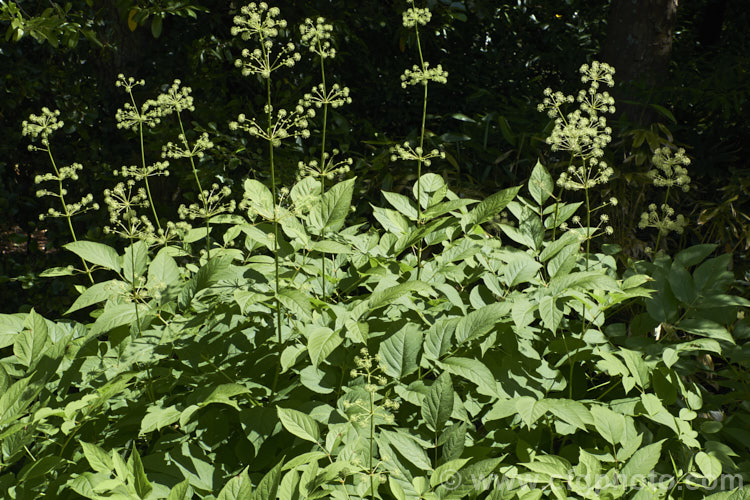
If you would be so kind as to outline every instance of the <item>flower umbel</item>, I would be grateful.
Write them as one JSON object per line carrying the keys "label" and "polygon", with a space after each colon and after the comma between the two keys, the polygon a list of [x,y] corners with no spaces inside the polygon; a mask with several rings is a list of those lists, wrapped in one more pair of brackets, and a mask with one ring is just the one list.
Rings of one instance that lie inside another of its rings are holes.
{"label": "flower umbel", "polygon": [[648,176],[652,179],[654,187],[665,187],[669,188],[673,186],[678,187],[686,192],[689,190],[691,180],[685,167],[690,164],[690,159],[685,155],[685,150],[680,147],[675,154],[669,147],[664,147],[656,150],[652,158],[652,163],[656,168],[649,171]]}
{"label": "flower umbel", "polygon": [[[60,199],[63,203],[63,212],[53,208],[49,208],[47,214],[39,214],[39,221],[48,218],[70,217],[90,211],[99,209],[99,204],[93,202],[93,195],[90,193],[82,197],[80,201],[73,203],[65,202],[64,198],[68,193],[67,189],[60,187],[58,192],[51,191],[46,189],[40,189],[36,191],[36,197],[51,196]],[[35,176],[35,184],[39,184],[43,182],[52,181],[57,182],[61,187],[63,181],[70,179],[74,181],[78,179],[78,172],[82,170],[83,166],[78,163],[74,163],[69,166],[59,168],[56,173],[49,173]]]}
{"label": "flower umbel", "polygon": [[440,64],[433,68],[429,68],[429,64],[426,60],[423,65],[423,68],[415,64],[411,70],[406,69],[401,77],[402,82],[401,85],[403,89],[410,85],[427,85],[429,81],[445,84],[447,81],[448,73],[442,69]]}
{"label": "flower umbel", "polygon": [[[271,127],[266,128],[261,125],[254,119],[248,119],[244,114],[240,114],[236,122],[230,122],[229,126],[231,130],[241,129],[252,135],[268,141],[275,147],[279,146],[282,140],[292,137],[308,138],[310,135],[308,119],[315,116],[315,111],[311,108],[305,108],[301,100],[292,113],[282,108],[276,111],[276,118]],[[272,111],[268,105],[266,107],[267,111]]]}
{"label": "flower umbel", "polygon": [[412,6],[402,13],[402,23],[404,27],[409,28],[415,27],[418,25],[426,25],[431,19],[431,11],[427,8],[419,8],[414,6],[414,0],[409,0],[407,2]]}
{"label": "flower umbel", "polygon": [[224,186],[220,187],[217,183],[213,183],[210,190],[204,190],[201,194],[201,199],[205,200],[205,204],[201,205],[195,203],[188,206],[182,205],[178,208],[178,214],[183,219],[193,220],[197,218],[204,219],[209,219],[214,216],[223,213],[230,213],[234,211],[236,207],[236,203],[234,200],[224,201],[231,193],[230,187]]}
{"label": "flower umbel", "polygon": [[303,162],[298,163],[299,172],[297,178],[299,180],[306,176],[310,176],[319,179],[331,180],[338,176],[344,175],[349,172],[353,162],[352,158],[348,158],[338,161],[334,158],[339,154],[339,150],[333,149],[331,155],[326,151],[323,155],[324,161],[322,165],[315,159],[307,163]]}
{"label": "flower umbel", "polygon": [[145,126],[152,128],[159,124],[162,117],[166,114],[163,108],[154,100],[148,100],[144,102],[140,109],[136,106],[132,89],[137,86],[141,86],[145,85],[145,80],[136,80],[132,77],[126,78],[123,74],[119,74],[115,86],[122,87],[131,99],[131,103],[125,103],[122,108],[118,109],[115,116],[117,123],[117,127],[123,129],[129,129],[135,132],[139,131],[140,127]]}
{"label": "flower umbel", "polygon": [[309,47],[309,50],[324,59],[329,58],[334,58],[336,54],[336,50],[332,46],[330,40],[332,37],[333,26],[325,22],[324,17],[319,17],[314,21],[309,18],[305,19],[304,23],[299,27],[301,35],[301,43]]}
{"label": "flower umbel", "polygon": [[427,153],[420,147],[413,148],[407,141],[402,145],[398,144],[391,148],[391,161],[397,161],[398,159],[410,161],[418,161],[422,163],[426,166],[431,166],[431,158],[445,158],[445,153],[438,150],[434,149]]}
{"label": "flower umbel", "polygon": [[195,142],[191,148],[185,136],[181,132],[178,136],[179,145],[168,141],[162,148],[162,157],[175,159],[184,158],[194,158],[203,159],[206,150],[211,149],[214,145],[210,139],[208,133],[203,133]]}
{"label": "flower umbel", "polygon": [[116,234],[128,239],[141,239],[148,240],[155,234],[153,225],[146,216],[138,217],[136,208],[149,206],[148,197],[145,188],[134,189],[135,183],[134,179],[126,182],[120,182],[113,188],[104,190],[104,200],[109,212],[111,226],[104,226],[104,234]]}
{"label": "flower umbel", "polygon": [[307,108],[314,106],[319,109],[325,105],[329,105],[333,108],[339,107],[345,104],[350,104],[353,100],[349,97],[350,91],[348,87],[342,87],[337,84],[333,84],[330,89],[326,90],[324,84],[321,83],[313,88],[310,93],[306,93],[300,101],[300,104]]}
{"label": "flower umbel", "polygon": [[167,92],[161,94],[157,97],[156,102],[162,109],[165,116],[173,112],[180,113],[184,111],[194,111],[193,98],[191,95],[192,89],[189,87],[181,87],[181,80],[175,79],[172,85],[168,88]]}
{"label": "flower umbel", "polygon": [[[49,145],[48,139],[51,134],[64,126],[64,122],[58,119],[60,112],[58,109],[53,111],[44,106],[40,115],[31,114],[28,119],[22,122],[22,136],[30,136],[33,141],[41,136],[41,143],[45,146]],[[29,146],[31,151],[35,146]]]}
{"label": "flower umbel", "polygon": [[279,34],[279,29],[286,29],[287,23],[284,19],[276,19],[281,11],[276,7],[269,7],[264,1],[257,4],[253,2],[241,8],[240,14],[234,17],[233,21],[235,25],[231,30],[232,36],[239,36],[246,41],[256,37],[260,43],[260,47],[253,50],[245,49],[241,52],[243,58],[235,60],[235,66],[241,68],[243,76],[258,74],[267,80],[273,71],[284,66],[291,67],[302,58],[291,42],[282,46],[275,55],[270,54],[274,46],[274,40]]}
{"label": "flower umbel", "polygon": [[680,214],[675,215],[674,209],[665,203],[659,207],[655,204],[650,204],[648,208],[648,212],[643,212],[638,226],[642,229],[649,227],[655,228],[659,230],[660,235],[665,235],[672,231],[682,234],[687,224],[686,218]]}

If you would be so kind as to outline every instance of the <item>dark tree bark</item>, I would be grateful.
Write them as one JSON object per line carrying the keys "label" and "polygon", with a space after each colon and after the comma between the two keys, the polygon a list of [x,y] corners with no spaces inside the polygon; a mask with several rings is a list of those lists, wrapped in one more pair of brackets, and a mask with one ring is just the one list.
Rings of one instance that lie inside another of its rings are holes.
{"label": "dark tree bark", "polygon": [[623,100],[642,100],[644,96],[636,91],[638,87],[648,90],[666,78],[668,72],[678,0],[612,0],[608,19],[608,31],[603,50],[603,59],[616,68],[615,80],[621,84],[614,95],[620,102],[618,106],[621,113],[626,115],[629,120],[643,126],[649,125],[655,117],[650,113],[648,107],[624,104]]}

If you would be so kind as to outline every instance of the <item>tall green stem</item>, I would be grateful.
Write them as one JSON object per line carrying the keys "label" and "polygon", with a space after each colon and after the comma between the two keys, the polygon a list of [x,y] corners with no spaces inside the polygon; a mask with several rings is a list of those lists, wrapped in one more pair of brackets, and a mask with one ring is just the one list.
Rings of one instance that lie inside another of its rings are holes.
{"label": "tall green stem", "polygon": [[[206,242],[207,260],[210,260],[210,225],[208,215],[208,202],[207,200],[197,173],[197,170],[192,153],[189,157],[193,174],[198,188],[199,196],[203,204],[206,217],[205,216],[206,236]],[[187,151],[191,151],[188,143],[179,111],[177,111],[177,116],[183,140],[184,145]]]}
{"label": "tall green stem", "polygon": [[134,227],[132,219],[135,213],[129,213],[128,218],[130,246],[131,274],[131,287],[133,295],[133,301],[136,317],[136,323],[139,335],[142,336],[139,313],[137,290],[135,282],[135,256],[134,258],[135,251],[133,234],[134,232]]}
{"label": "tall green stem", "polygon": [[160,223],[153,200],[148,180],[147,169],[145,158],[145,150],[143,134],[143,123],[140,112],[133,95],[131,91],[128,91],[134,109],[138,113],[139,119],[139,134],[140,144],[141,160],[143,171],[143,178],[149,201],[155,220],[158,229],[161,230]]}
{"label": "tall green stem", "polygon": [[[661,238],[662,232],[660,227],[659,230],[654,250],[654,257],[655,257],[659,249]],[[664,200],[664,205],[668,204],[668,199],[671,186],[667,184],[667,189]]]}
{"label": "tall green stem", "polygon": [[586,265],[586,271],[590,270],[589,269],[590,243],[591,238],[590,233],[590,220],[591,216],[590,205],[590,200],[588,187],[585,187],[584,190],[585,194],[586,210]]}
{"label": "tall green stem", "polygon": [[[59,196],[73,241],[78,242],[77,237],[73,227],[70,213],[63,194],[64,190],[61,177],[52,153],[51,150],[51,146],[47,145],[46,149],[48,153],[51,163],[57,177],[58,181]],[[85,260],[81,258],[85,271],[92,285],[94,281],[89,268]]]}
{"label": "tall green stem", "polygon": [[[325,151],[326,143],[327,121],[328,108],[326,79],[325,74],[324,58],[321,55],[320,59],[320,63],[322,83],[322,92],[323,96],[326,96],[323,103],[323,122],[322,131],[320,168],[321,170],[321,198],[325,193]],[[326,275],[325,273],[326,255],[323,251],[321,259],[322,297],[324,302],[326,299]],[[321,41],[318,41],[318,45],[321,52],[322,53]]]}
{"label": "tall green stem", "polygon": [[[428,93],[428,83],[425,79],[424,84],[423,102],[421,122],[419,146],[423,153],[426,120]],[[418,219],[418,224],[422,223],[421,190],[421,181],[422,153],[420,153],[417,168],[417,197]],[[419,34],[418,23],[415,23],[415,32],[420,63],[423,74],[426,70]],[[419,281],[421,274],[423,246],[423,241],[420,237],[418,249],[417,264],[417,278]]]}
{"label": "tall green stem", "polygon": [[[281,319],[281,306],[279,297],[280,285],[279,255],[278,234],[278,205],[275,170],[274,156],[273,129],[273,111],[271,97],[271,81],[270,72],[266,80],[266,110],[268,123],[267,136],[269,143],[269,160],[271,175],[271,187],[274,206],[273,220],[274,242],[273,250],[274,256],[275,305],[277,341],[279,346],[278,349],[278,359],[272,387],[272,391],[275,392],[281,369],[282,340]],[[268,49],[264,42],[264,38],[261,34],[260,40],[265,60],[266,67],[270,68],[270,57]]]}

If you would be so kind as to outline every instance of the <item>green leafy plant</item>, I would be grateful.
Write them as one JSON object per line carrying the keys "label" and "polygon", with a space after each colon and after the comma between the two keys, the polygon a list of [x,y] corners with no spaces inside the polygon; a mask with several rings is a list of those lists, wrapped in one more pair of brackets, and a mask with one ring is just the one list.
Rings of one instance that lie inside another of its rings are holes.
{"label": "green leafy plant", "polygon": [[[84,288],[66,313],[82,319],[47,320],[35,311],[0,316],[0,486],[8,498],[248,499],[391,498],[399,499],[530,498],[722,498],[745,495],[750,443],[747,376],[748,300],[732,293],[731,255],[712,256],[715,245],[699,245],[622,268],[612,255],[581,248],[594,234],[588,204],[585,230],[564,230],[585,202],[565,202],[553,196],[554,178],[539,162],[525,184],[501,190],[479,201],[459,196],[437,173],[422,173],[405,193],[382,192],[389,207],[372,206],[372,223],[349,222],[356,178],[325,185],[320,175],[302,176],[290,187],[278,185],[276,153],[290,137],[309,138],[312,114],[302,102],[292,113],[273,107],[270,78],[275,69],[297,62],[293,46],[276,42],[287,30],[278,10],[263,3],[248,5],[235,20],[234,34],[259,41],[259,48],[245,53],[237,65],[267,85],[262,118],[241,117],[231,125],[267,142],[271,186],[246,178],[239,213],[216,209],[229,202],[209,190],[189,212],[206,219],[206,227],[155,231],[137,210],[153,208],[146,188],[129,179],[106,192],[113,232],[124,235],[125,245],[79,240],[66,245],[99,280]],[[182,129],[181,146],[167,145],[164,154],[191,154],[208,145]],[[595,156],[582,156],[574,172],[583,184],[597,178]],[[411,3],[405,19],[427,15]],[[206,239],[206,252],[194,252],[191,244]],[[201,169],[190,163],[199,186]]]}

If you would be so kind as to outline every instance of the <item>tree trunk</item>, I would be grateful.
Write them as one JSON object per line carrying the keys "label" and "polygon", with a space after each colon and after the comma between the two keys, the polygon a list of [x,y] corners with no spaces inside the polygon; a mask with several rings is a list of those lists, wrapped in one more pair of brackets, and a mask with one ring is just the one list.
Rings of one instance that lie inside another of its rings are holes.
{"label": "tree trunk", "polygon": [[[618,99],[619,114],[626,115],[628,120],[642,126],[648,126],[656,118],[649,110],[648,105],[653,87],[667,77],[672,43],[672,35],[675,23],[678,0],[612,0],[608,19],[608,30],[603,52],[603,59],[616,68],[615,80],[620,84],[614,96]],[[640,105],[625,104],[623,100],[638,100]]]}

